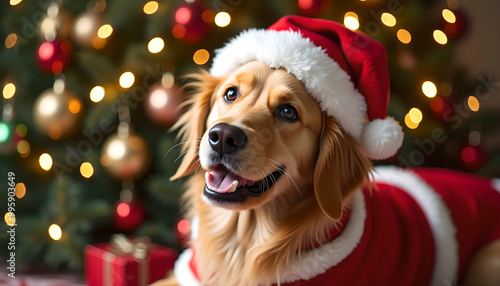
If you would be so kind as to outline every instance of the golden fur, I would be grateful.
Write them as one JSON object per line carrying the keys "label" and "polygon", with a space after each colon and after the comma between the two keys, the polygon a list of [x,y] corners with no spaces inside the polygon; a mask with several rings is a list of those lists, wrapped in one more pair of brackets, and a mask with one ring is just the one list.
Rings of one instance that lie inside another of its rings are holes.
{"label": "golden fur", "polygon": [[[173,128],[181,128],[184,158],[173,180],[194,173],[187,183],[188,189],[184,197],[187,218],[199,217],[199,234],[192,242],[196,255],[197,270],[203,285],[270,285],[276,280],[279,284],[281,270],[286,268],[293,257],[300,256],[302,251],[327,241],[327,235],[341,217],[350,193],[363,183],[368,181],[372,166],[370,161],[361,153],[355,140],[344,132],[334,119],[323,114],[318,105],[307,93],[303,85],[292,75],[281,69],[273,69],[261,63],[251,62],[240,67],[232,74],[223,78],[216,78],[205,72],[192,75],[194,93],[186,105],[190,107]],[[234,157],[238,160],[236,165],[238,174],[251,180],[259,180],[275,170],[279,166],[284,166],[286,171],[271,188],[259,197],[250,197],[240,204],[219,204],[202,199],[205,182],[203,173],[208,170],[203,158],[208,147],[207,134],[211,127],[220,122],[240,126],[248,136],[248,146]],[[483,248],[473,259],[466,280],[471,285],[498,285],[500,262],[500,241]],[[284,104],[291,104],[297,108],[300,120],[292,123],[277,119],[276,108]],[[241,94],[237,100],[229,104],[223,100],[223,95],[228,86],[236,86]],[[153,284],[159,286],[178,285],[174,276]]]}
{"label": "golden fur", "polygon": [[[195,80],[191,85],[196,91],[187,104],[191,107],[174,127],[180,127],[186,153],[174,179],[196,172],[188,184],[189,188],[185,196],[190,215],[197,214],[200,219],[199,238],[193,241],[196,252],[197,265],[203,265],[198,271],[204,285],[257,285],[261,283],[270,284],[273,279],[279,279],[280,270],[285,267],[290,259],[302,251],[326,240],[325,235],[336,225],[334,219],[340,219],[345,197],[368,177],[371,165],[368,159],[360,153],[356,142],[343,132],[335,120],[323,114],[318,105],[307,93],[303,85],[292,75],[281,69],[273,69],[261,63],[251,62],[241,67],[227,78],[215,78],[205,72],[192,76]],[[205,182],[199,156],[203,151],[200,145],[207,144],[205,132],[218,122],[234,124],[242,127],[250,138],[240,163],[245,178],[257,180],[263,178],[280,164],[286,166],[286,172],[272,188],[259,197],[249,197],[244,203],[233,206],[212,206],[202,199],[202,192]],[[274,108],[285,103],[292,103],[298,110],[300,122],[290,123],[277,119]],[[227,86],[238,86],[242,96],[230,105],[222,101],[222,95]]]}

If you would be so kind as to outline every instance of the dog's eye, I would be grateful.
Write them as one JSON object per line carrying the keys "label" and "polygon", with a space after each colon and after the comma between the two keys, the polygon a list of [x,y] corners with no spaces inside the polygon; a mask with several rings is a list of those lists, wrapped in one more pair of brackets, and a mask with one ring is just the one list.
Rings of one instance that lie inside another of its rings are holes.
{"label": "dog's eye", "polygon": [[298,120],[299,119],[297,110],[291,105],[285,105],[279,108],[279,115],[285,120],[290,122],[294,122]]}
{"label": "dog's eye", "polygon": [[238,97],[238,92],[237,88],[233,87],[231,87],[227,89],[224,95],[224,97],[225,101],[230,102],[234,102]]}

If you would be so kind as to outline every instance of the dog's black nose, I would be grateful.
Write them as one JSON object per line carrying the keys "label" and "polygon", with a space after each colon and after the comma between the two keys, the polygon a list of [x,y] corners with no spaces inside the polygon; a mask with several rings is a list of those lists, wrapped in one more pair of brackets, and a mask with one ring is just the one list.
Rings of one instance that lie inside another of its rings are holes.
{"label": "dog's black nose", "polygon": [[208,135],[209,139],[209,143],[212,149],[222,156],[222,155],[231,153],[242,147],[246,143],[247,139],[246,135],[244,131],[238,127],[224,123],[218,123],[211,128]]}

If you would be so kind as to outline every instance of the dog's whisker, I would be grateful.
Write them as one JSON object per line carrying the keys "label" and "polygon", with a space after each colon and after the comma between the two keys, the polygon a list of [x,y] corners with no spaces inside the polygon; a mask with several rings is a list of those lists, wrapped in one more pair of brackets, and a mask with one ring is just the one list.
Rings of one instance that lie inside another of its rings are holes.
{"label": "dog's whisker", "polygon": [[201,138],[200,136],[200,140],[193,140],[180,142],[171,147],[164,155],[162,159],[162,162],[163,164],[168,154],[175,148],[185,144],[194,143],[199,143],[201,142]]}
{"label": "dog's whisker", "polygon": [[301,197],[302,198],[303,198],[302,191],[301,193],[300,189],[293,178],[290,176],[286,170],[287,169],[282,168],[282,165],[276,161],[267,157],[266,158],[266,159],[276,164],[278,168],[278,171],[282,174],[286,175],[294,185],[298,192]]}
{"label": "dog's whisker", "polygon": [[193,150],[198,150],[196,153],[195,151],[196,156],[199,157],[198,154],[199,154],[199,147],[194,147],[196,148],[192,148],[185,151],[180,154],[174,161],[175,162],[176,162],[182,157],[190,151]]}

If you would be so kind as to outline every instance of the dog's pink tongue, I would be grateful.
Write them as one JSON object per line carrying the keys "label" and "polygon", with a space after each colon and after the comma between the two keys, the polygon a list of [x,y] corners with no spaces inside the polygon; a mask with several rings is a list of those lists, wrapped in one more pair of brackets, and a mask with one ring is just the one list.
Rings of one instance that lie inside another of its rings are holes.
{"label": "dog's pink tongue", "polygon": [[235,174],[226,170],[223,166],[219,166],[207,174],[207,184],[213,188],[212,190],[219,193],[228,193],[232,189],[234,181],[238,181],[239,177]]}

